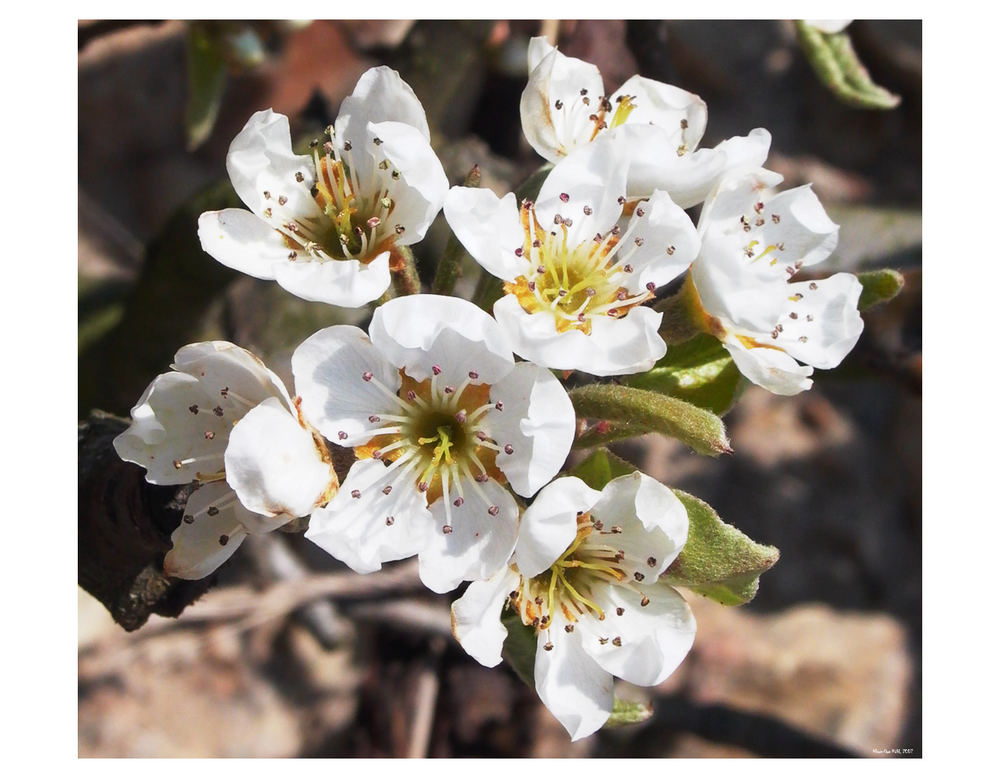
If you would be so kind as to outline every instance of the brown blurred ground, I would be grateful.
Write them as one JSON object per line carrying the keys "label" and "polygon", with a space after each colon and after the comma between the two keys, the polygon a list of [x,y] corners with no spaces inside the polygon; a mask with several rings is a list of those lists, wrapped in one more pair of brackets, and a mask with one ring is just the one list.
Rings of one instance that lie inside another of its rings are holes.
{"label": "brown blurred ground", "polygon": [[[609,91],[635,71],[698,92],[710,105],[706,146],[761,125],[774,135],[770,164],[792,185],[810,180],[842,229],[840,247],[824,272],[893,265],[907,273],[908,288],[898,300],[869,316],[859,347],[840,369],[819,376],[811,393],[782,399],[752,388],[727,419],[736,454],[719,461],[698,458],[673,441],[651,437],[619,446],[620,453],[659,479],[700,496],[755,540],[779,546],[783,558],[762,580],[757,600],[738,611],[690,596],[700,625],[695,648],[678,673],[653,693],[656,713],[651,722],[572,743],[540,703],[506,668],[486,670],[467,657],[448,635],[447,600],[424,593],[404,566],[399,590],[375,596],[320,598],[303,610],[261,598],[278,581],[344,569],[298,536],[273,535],[247,545],[220,574],[220,586],[176,621],[157,619],[128,635],[82,592],[80,614],[79,750],[82,756],[368,756],[405,754],[527,756],[804,756],[905,748],[920,754],[921,296],[921,23],[855,23],[850,32],[876,81],[904,96],[901,108],[888,114],[842,107],[816,83],[786,23],[688,22],[563,22],[558,35],[562,51],[599,64]],[[285,378],[291,350],[314,329],[359,315],[296,300],[275,286],[227,272],[196,250],[194,218],[177,218],[183,237],[161,235],[172,214],[207,186],[223,179],[227,145],[252,111],[269,106],[290,115],[294,134],[315,132],[333,118],[361,71],[382,61],[397,68],[426,104],[437,148],[453,184],[478,162],[486,184],[502,194],[540,162],[520,138],[517,104],[524,81],[524,50],[538,23],[317,23],[276,40],[272,60],[254,72],[231,77],[215,131],[201,149],[186,151],[182,120],[185,95],[183,23],[81,23],[79,59],[81,418],[91,406],[123,414],[182,343],[206,337],[224,337],[259,352]],[[430,268],[448,233],[441,219],[416,254]],[[205,296],[178,293],[177,268],[195,268]],[[156,330],[135,326],[137,301],[158,302]]]}

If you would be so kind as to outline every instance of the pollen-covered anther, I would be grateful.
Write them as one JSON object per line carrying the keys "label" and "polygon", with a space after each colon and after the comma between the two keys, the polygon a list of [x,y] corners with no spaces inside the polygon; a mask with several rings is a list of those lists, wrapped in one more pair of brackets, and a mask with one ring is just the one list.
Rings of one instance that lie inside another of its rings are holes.
{"label": "pollen-covered anther", "polygon": [[500,509],[498,505],[491,505],[488,509],[488,514],[495,517],[499,514]]}
{"label": "pollen-covered anther", "polygon": [[351,494],[352,498],[356,499],[360,499],[361,498],[361,494],[360,490],[354,489],[356,490],[352,490]]}
{"label": "pollen-covered anther", "polygon": [[504,453],[508,455],[512,455],[514,452],[513,446],[510,444],[506,444],[504,447]]}

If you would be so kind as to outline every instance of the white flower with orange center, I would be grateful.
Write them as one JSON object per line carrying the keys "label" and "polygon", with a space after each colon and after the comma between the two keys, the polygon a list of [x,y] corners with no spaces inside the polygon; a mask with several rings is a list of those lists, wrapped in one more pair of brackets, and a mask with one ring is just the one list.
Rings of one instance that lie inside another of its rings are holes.
{"label": "white flower with orange center", "polygon": [[822,280],[792,281],[801,269],[824,261],[837,245],[839,227],[831,221],[809,185],[774,194],[767,191],[781,182],[781,175],[761,170],[723,181],[706,202],[698,227],[702,242],[701,252],[691,268],[691,280],[706,318],[706,327],[721,340],[741,372],[751,381],[777,394],[792,395],[811,388],[813,367],[825,369],[836,367],[856,344],[864,327],[857,305],[863,287],[854,275],[842,272]]}
{"label": "white flower with orange center", "polygon": [[693,644],[696,625],[688,605],[678,591],[657,579],[680,553],[687,539],[688,517],[683,505],[667,487],[639,472],[613,479],[598,493],[573,476],[558,479],[542,490],[523,515],[517,545],[510,565],[488,581],[474,582],[452,608],[453,631],[464,649],[484,666],[498,665],[507,631],[499,617],[508,603],[518,612],[523,623],[538,633],[534,672],[537,694],[575,740],[595,732],[607,721],[613,707],[613,675],[640,686],[658,685],[675,670]]}
{"label": "white flower with orange center", "polygon": [[228,342],[216,341],[185,346],[176,353],[172,372],[160,375],[149,385],[133,409],[131,426],[113,441],[118,456],[146,468],[146,481],[160,485],[196,484],[186,503],[181,522],[172,535],[173,548],[166,555],[163,568],[168,575],[189,579],[205,578],[229,558],[247,535],[272,531],[296,517],[308,515],[316,505],[327,503],[339,484],[325,445],[304,420],[278,377],[251,353]]}
{"label": "white flower with orange center", "polygon": [[628,158],[627,197],[632,201],[649,197],[655,189],[666,191],[675,202],[686,208],[701,202],[725,172],[762,166],[770,149],[770,133],[758,128],[745,137],[733,137],[711,149],[697,149],[707,125],[707,106],[698,96],[677,87],[635,75],[609,96],[605,95],[601,74],[594,65],[562,54],[542,37],[532,38],[528,50],[529,79],[520,103],[523,132],[533,148],[544,158],[554,163],[608,134],[619,134],[626,142]]}
{"label": "white flower with orange center", "polygon": [[292,365],[304,412],[330,441],[353,448],[358,458],[331,504],[313,513],[305,536],[360,573],[377,570],[384,562],[419,554],[421,580],[434,591],[448,591],[464,580],[488,578],[507,561],[516,538],[519,508],[506,483],[519,495],[531,496],[558,472],[569,451],[575,428],[575,414],[565,389],[549,371],[529,363],[515,364],[507,341],[495,320],[472,304],[459,298],[417,295],[390,300],[376,310],[368,334],[353,326],[332,326],[312,335],[293,353]]}
{"label": "white flower with orange center", "polygon": [[655,290],[684,271],[698,253],[699,240],[688,215],[660,190],[636,206],[624,227],[619,224],[625,204],[625,160],[623,144],[611,137],[587,146],[556,165],[542,185],[536,203],[524,202],[519,208],[512,193],[501,199],[488,190],[455,186],[446,196],[444,210],[450,227],[472,256],[489,272],[505,281],[505,296],[494,305],[494,314],[520,356],[550,368],[580,370],[596,375],[614,375],[647,371],[667,350],[657,331],[663,315],[642,304],[652,299]]}
{"label": "white flower with orange center", "polygon": [[250,210],[234,209],[203,213],[199,220],[199,236],[204,250],[225,265],[259,278],[275,280],[284,288],[302,298],[353,308],[378,298],[389,286],[391,261],[400,261],[394,249],[421,241],[439,209],[449,184],[429,141],[429,132],[424,112],[416,96],[395,71],[383,66],[367,71],[344,103],[326,142],[314,142],[311,157],[292,152],[288,118],[269,109],[254,114],[230,146],[226,166],[236,192]]}

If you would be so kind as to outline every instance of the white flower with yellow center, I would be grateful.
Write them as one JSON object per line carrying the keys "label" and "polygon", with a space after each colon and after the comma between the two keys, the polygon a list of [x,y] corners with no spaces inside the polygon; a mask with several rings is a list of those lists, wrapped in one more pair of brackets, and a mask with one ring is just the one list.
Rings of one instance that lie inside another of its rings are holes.
{"label": "white flower with yellow center", "polygon": [[269,532],[327,502],[339,484],[324,443],[312,432],[276,375],[251,353],[228,342],[216,341],[186,345],[176,353],[172,371],[156,377],[131,411],[132,425],[113,441],[118,456],[146,468],[146,481],[160,485],[197,484],[187,500],[180,525],[172,534],[173,547],[164,560],[164,572],[177,578],[196,579],[209,575],[229,558],[247,535]]}
{"label": "white flower with yellow center", "polygon": [[315,142],[311,156],[293,154],[287,117],[267,109],[254,114],[230,146],[226,167],[236,192],[250,210],[234,209],[203,213],[198,222],[202,248],[221,263],[258,278],[276,280],[283,288],[305,299],[354,308],[379,297],[391,283],[390,268],[397,259],[394,249],[421,241],[439,209],[449,184],[429,141],[429,132],[424,112],[416,96],[395,71],[383,66],[367,71],[344,103],[325,143]]}
{"label": "white flower with yellow center", "polygon": [[666,191],[675,202],[686,208],[701,202],[726,172],[762,166],[769,151],[771,136],[765,129],[754,129],[748,136],[730,138],[714,148],[696,150],[707,125],[707,106],[699,97],[680,88],[635,75],[609,96],[605,95],[602,77],[594,65],[562,54],[542,37],[531,39],[528,53],[529,79],[520,103],[523,132],[533,148],[543,157],[553,163],[607,134],[621,135],[626,142],[628,157],[627,197],[631,200],[647,198],[657,189]]}
{"label": "white flower with yellow center", "polygon": [[842,272],[821,280],[792,282],[799,270],[826,260],[837,244],[839,227],[831,221],[809,185],[772,195],[767,190],[781,182],[781,175],[762,170],[723,181],[706,202],[698,227],[702,242],[701,252],[691,268],[691,277],[709,328],[721,341],[747,379],[777,394],[792,395],[811,388],[813,367],[825,369],[836,367],[855,345],[864,327],[857,305],[863,287],[854,275]]}
{"label": "white flower with yellow center", "polygon": [[503,483],[522,496],[531,496],[558,472],[569,451],[575,428],[575,414],[565,389],[549,371],[529,363],[515,364],[507,341],[494,319],[472,304],[459,298],[417,295],[390,300],[376,310],[368,334],[353,326],[332,326],[312,335],[293,353],[292,365],[304,412],[330,441],[353,448],[358,458],[330,505],[313,513],[305,536],[360,573],[375,571],[384,562],[419,554],[421,579],[438,593],[452,589],[462,581],[489,577],[506,563],[516,539],[519,507]]}
{"label": "white flower with yellow center", "polygon": [[687,538],[688,516],[682,504],[667,487],[639,472],[613,479],[598,493],[573,476],[558,479],[542,490],[523,516],[517,545],[510,566],[488,581],[474,582],[452,608],[453,631],[464,649],[484,666],[498,665],[507,631],[499,617],[508,602],[537,634],[534,674],[537,694],[575,740],[595,732],[607,721],[613,706],[613,675],[640,686],[653,686],[665,680],[683,660],[693,643],[696,625],[687,603],[674,588],[657,580],[681,551]]}
{"label": "white flower with yellow center", "polygon": [[543,184],[536,203],[525,201],[519,209],[513,193],[501,199],[488,190],[454,186],[446,196],[444,210],[450,227],[472,256],[489,272],[505,281],[505,296],[494,305],[494,314],[520,356],[550,368],[580,370],[596,375],[614,375],[646,371],[665,353],[666,346],[657,331],[663,316],[642,303],[652,299],[655,290],[684,271],[697,254],[699,243],[693,223],[666,193],[658,191],[635,208],[625,226],[619,225],[625,202],[625,170],[623,144],[613,137],[589,145],[556,165]]}

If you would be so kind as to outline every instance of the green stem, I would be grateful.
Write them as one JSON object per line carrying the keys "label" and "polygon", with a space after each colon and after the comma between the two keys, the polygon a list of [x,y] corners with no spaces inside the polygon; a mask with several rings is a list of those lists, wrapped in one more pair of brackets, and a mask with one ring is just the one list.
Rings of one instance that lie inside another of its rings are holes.
{"label": "green stem", "polygon": [[[452,294],[461,271],[461,266],[468,253],[452,231],[439,262],[437,270],[432,286],[432,293],[448,295]],[[481,173],[478,165],[474,165],[464,181],[464,187],[479,188],[481,181]]]}
{"label": "green stem", "polygon": [[396,246],[392,252],[400,259],[394,273],[393,284],[397,296],[417,294],[421,292],[421,284],[416,265],[416,261],[412,251],[408,246]]}

